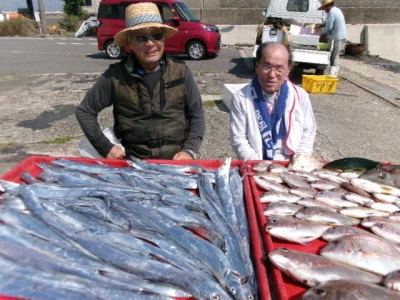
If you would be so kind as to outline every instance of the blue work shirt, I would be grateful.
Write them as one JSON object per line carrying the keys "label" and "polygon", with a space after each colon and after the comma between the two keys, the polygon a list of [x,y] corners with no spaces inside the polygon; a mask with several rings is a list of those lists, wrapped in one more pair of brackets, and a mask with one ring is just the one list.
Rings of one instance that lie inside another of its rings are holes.
{"label": "blue work shirt", "polygon": [[347,38],[346,25],[343,13],[340,9],[334,6],[328,13],[326,22],[322,32],[324,34],[328,34],[332,36],[334,40],[340,40],[345,39]]}

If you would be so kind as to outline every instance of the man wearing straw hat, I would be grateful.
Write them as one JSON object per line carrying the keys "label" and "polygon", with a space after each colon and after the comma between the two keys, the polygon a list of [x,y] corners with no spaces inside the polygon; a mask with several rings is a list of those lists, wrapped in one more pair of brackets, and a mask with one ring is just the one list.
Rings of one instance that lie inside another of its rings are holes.
{"label": "man wearing straw hat", "polygon": [[[204,113],[201,96],[192,74],[183,62],[164,56],[164,41],[178,31],[174,28],[163,24],[158,7],[153,3],[143,3],[130,4],[125,10],[126,22],[126,27],[115,36],[114,43],[120,46],[129,46],[132,50],[127,58],[116,64],[111,65],[88,92],[76,111],[76,116],[84,133],[90,144],[103,157],[114,159],[121,159],[131,155],[141,158],[180,159],[194,159],[200,148],[205,130]],[[99,112],[109,106],[113,107],[114,124],[113,128],[116,138],[108,137],[101,129],[97,118]]]}
{"label": "man wearing straw hat", "polygon": [[322,35],[328,35],[330,39],[332,39],[333,46],[331,51],[330,64],[329,75],[337,77],[339,70],[339,53],[343,50],[346,38],[347,38],[346,25],[344,16],[341,10],[335,6],[334,0],[323,0],[321,5],[317,10],[324,10],[328,14],[325,24],[316,27],[317,29],[323,26]]}

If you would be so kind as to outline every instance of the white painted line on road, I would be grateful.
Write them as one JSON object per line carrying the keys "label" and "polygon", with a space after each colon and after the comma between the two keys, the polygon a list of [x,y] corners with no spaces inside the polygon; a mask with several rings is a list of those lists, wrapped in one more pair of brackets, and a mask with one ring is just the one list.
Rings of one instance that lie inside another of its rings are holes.
{"label": "white painted line on road", "polygon": [[[60,76],[71,75],[71,73],[41,73],[39,74],[29,74],[32,75],[49,76]],[[75,75],[96,75],[100,76],[103,72],[91,72],[93,73],[86,72],[88,73],[83,72],[81,73],[72,73]]]}
{"label": "white painted line on road", "polygon": [[0,40],[22,40],[20,39],[27,40],[40,40],[44,41],[49,40],[72,40],[89,41],[93,41],[98,39],[96,38],[77,38],[59,37],[28,37],[20,36],[22,37],[16,36],[11,36],[13,37],[7,36],[2,36],[1,35]]}

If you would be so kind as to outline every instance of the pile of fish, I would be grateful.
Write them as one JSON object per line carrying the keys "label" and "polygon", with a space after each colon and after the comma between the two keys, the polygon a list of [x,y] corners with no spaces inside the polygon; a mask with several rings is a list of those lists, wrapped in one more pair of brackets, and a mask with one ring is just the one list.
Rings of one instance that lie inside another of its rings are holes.
{"label": "pile of fish", "polygon": [[[339,171],[321,168],[309,170],[294,167],[290,164],[286,166],[272,161],[262,161],[253,166],[254,173],[253,178],[260,191],[260,201],[265,204],[264,213],[266,220],[265,230],[269,235],[287,242],[287,247],[271,249],[268,256],[273,265],[302,286],[308,286],[309,290],[302,294],[302,299],[400,299],[400,188],[375,182],[363,178],[361,173],[349,171]],[[317,254],[296,250],[296,244],[306,245],[317,239],[325,241],[322,245]]]}
{"label": "pile of fish", "polygon": [[21,174],[22,184],[1,180],[0,186],[2,206],[0,210],[0,294],[29,299],[184,299],[188,298],[205,299],[257,299],[257,284],[250,254],[249,231],[243,198],[243,186],[238,167],[231,167],[231,159],[227,158],[217,170],[191,165],[156,164],[133,158],[127,160],[127,166],[118,168],[100,163],[92,163],[59,158],[47,163],[36,164],[42,171],[36,178],[28,173]]}

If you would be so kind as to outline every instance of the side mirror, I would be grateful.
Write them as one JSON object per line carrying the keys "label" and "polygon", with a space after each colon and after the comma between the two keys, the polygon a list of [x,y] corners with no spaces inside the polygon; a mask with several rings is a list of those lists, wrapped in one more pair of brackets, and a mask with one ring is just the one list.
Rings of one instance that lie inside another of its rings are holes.
{"label": "side mirror", "polygon": [[180,22],[180,18],[177,16],[173,16],[172,18],[173,22],[175,22],[177,24],[181,23]]}

